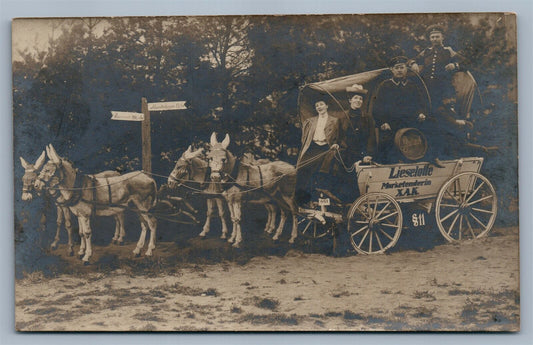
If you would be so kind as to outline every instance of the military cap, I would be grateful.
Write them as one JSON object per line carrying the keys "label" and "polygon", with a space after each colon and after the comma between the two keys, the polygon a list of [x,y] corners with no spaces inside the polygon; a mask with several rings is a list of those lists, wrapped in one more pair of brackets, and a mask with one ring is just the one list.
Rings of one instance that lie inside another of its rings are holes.
{"label": "military cap", "polygon": [[364,89],[364,88],[362,85],[358,84],[353,84],[353,85],[346,88],[346,90],[350,97],[356,94],[364,95],[368,93],[368,90]]}
{"label": "military cap", "polygon": [[440,33],[444,35],[444,29],[441,25],[435,24],[428,26],[426,32],[428,38],[432,33]]}
{"label": "military cap", "polygon": [[398,64],[405,63],[403,64],[407,64],[407,63],[409,59],[407,57],[403,56],[396,56],[389,60],[389,67],[393,67]]}

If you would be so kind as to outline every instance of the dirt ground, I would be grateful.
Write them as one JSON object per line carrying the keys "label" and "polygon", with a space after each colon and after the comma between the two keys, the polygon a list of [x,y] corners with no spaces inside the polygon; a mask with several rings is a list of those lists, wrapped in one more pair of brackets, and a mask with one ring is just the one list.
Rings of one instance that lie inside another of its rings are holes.
{"label": "dirt ground", "polygon": [[[153,258],[131,258],[134,242],[123,246],[95,246],[94,262],[85,268],[77,257],[67,257],[63,245],[54,254],[64,260],[67,268],[60,274],[48,276],[39,271],[25,274],[24,278],[16,280],[16,330],[21,331],[293,331],[411,331],[415,330],[438,331],[519,331],[520,323],[518,228],[495,228],[488,238],[457,244],[441,243],[428,250],[398,250],[386,255],[347,255],[335,257],[291,247],[277,252],[246,257],[230,254],[233,250],[216,238],[205,240],[192,239],[191,248],[179,248],[185,254],[178,260],[171,260],[168,253],[177,251],[174,243],[159,242]],[[191,260],[202,253],[207,260]],[[223,260],[217,260],[221,253],[226,253]]]}

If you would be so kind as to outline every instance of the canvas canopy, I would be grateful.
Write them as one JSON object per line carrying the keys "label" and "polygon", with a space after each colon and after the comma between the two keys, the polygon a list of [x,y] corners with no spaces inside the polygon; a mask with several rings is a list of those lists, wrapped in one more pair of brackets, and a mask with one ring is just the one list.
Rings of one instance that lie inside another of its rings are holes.
{"label": "canvas canopy", "polygon": [[[315,103],[319,100],[324,100],[328,105],[328,113],[343,120],[346,118],[346,114],[349,108],[349,95],[346,88],[356,84],[362,85],[368,92],[364,98],[364,102],[363,109],[368,112],[371,106],[371,100],[375,92],[377,87],[382,81],[392,77],[391,71],[387,68],[383,68],[324,81],[304,85],[300,90],[298,102],[298,112],[302,123],[309,117],[316,116]],[[459,118],[465,118],[470,111],[475,95],[477,89],[477,85],[472,75],[468,72],[455,72],[453,79],[453,84],[457,94],[456,107]],[[410,71],[410,78],[420,84],[421,88],[426,91],[428,106],[431,101],[425,85],[421,79]]]}

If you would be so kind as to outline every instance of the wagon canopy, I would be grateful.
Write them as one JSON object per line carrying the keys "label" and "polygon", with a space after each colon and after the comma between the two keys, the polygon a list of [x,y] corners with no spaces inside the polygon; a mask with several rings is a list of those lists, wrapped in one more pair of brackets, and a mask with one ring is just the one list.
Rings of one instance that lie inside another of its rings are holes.
{"label": "wagon canopy", "polygon": [[[307,84],[301,87],[298,102],[298,112],[302,123],[308,118],[317,115],[314,105],[317,100],[324,100],[328,105],[328,113],[342,120],[346,119],[347,113],[349,106],[348,95],[346,88],[355,84],[361,85],[369,92],[364,98],[363,110],[367,112],[370,108],[371,99],[375,92],[378,85],[384,80],[392,77],[391,71],[387,68],[383,68],[319,82]],[[465,118],[470,111],[477,87],[476,82],[473,77],[469,72],[456,72],[453,77],[453,85],[456,91],[456,110],[460,118]],[[426,92],[426,87],[422,79],[410,71],[408,76],[420,85],[420,86]],[[428,110],[431,101],[427,92]]]}

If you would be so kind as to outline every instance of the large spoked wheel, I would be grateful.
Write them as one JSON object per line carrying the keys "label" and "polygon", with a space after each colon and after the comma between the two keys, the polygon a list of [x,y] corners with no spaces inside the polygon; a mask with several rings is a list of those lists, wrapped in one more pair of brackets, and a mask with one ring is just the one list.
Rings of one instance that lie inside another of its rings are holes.
{"label": "large spoked wheel", "polygon": [[402,225],[402,213],[399,204],[389,195],[382,193],[369,193],[359,197],[349,210],[347,221],[347,228],[352,246],[358,253],[367,254],[376,254],[383,253],[394,246],[397,242],[401,233]]}
{"label": "large spoked wheel", "polygon": [[435,215],[438,227],[443,236],[450,242],[479,238],[488,234],[494,223],[497,212],[497,197],[494,189],[488,179],[478,173],[470,172],[464,172],[453,177],[444,184],[438,194],[435,206]]}

